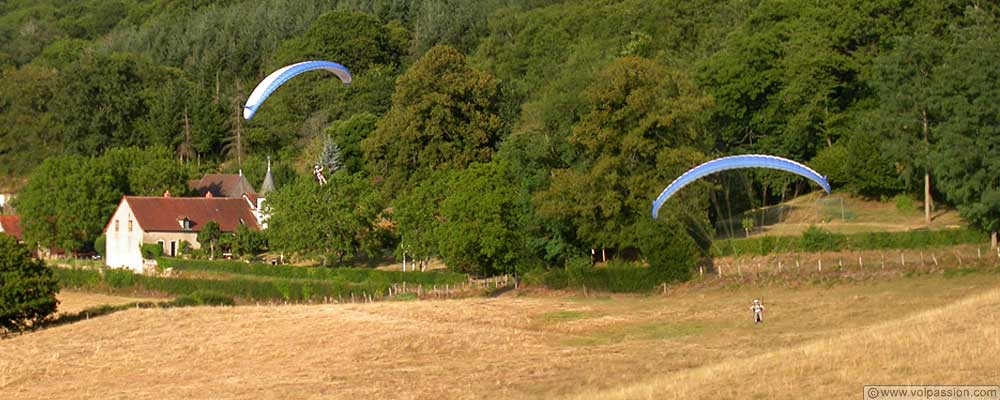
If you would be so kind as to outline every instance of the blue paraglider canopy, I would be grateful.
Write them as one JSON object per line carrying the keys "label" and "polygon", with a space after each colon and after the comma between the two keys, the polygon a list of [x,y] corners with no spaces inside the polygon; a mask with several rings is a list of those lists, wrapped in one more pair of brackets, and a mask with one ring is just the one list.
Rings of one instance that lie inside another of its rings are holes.
{"label": "blue paraglider canopy", "polygon": [[243,113],[245,120],[250,120],[254,115],[260,106],[267,98],[274,91],[290,79],[305,72],[322,69],[333,73],[340,78],[345,85],[349,85],[352,81],[352,77],[348,69],[341,65],[333,62],[325,61],[308,61],[289,65],[275,71],[260,82],[250,95],[244,107]]}
{"label": "blue paraglider canopy", "polygon": [[653,203],[652,208],[652,215],[655,220],[658,216],[658,211],[667,200],[683,187],[707,175],[726,170],[749,168],[761,168],[778,170],[793,173],[805,177],[820,185],[828,194],[831,190],[830,186],[825,177],[803,164],[790,160],[778,157],[766,155],[740,155],[719,158],[699,165],[689,170],[676,179],[665,189],[661,193]]}

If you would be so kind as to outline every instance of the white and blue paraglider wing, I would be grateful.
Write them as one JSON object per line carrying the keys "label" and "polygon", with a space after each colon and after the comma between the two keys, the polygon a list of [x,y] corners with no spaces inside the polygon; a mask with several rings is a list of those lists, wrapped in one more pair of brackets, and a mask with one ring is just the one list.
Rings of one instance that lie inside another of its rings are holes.
{"label": "white and blue paraglider wing", "polygon": [[820,185],[829,194],[831,189],[827,179],[812,169],[798,162],[778,157],[766,155],[740,155],[720,158],[706,162],[689,170],[676,179],[666,187],[652,204],[652,215],[655,220],[658,216],[658,211],[668,199],[685,186],[705,176],[726,170],[750,168],[761,168],[777,170],[793,173],[804,177]]}
{"label": "white and blue paraglider wing", "polygon": [[260,82],[250,95],[244,107],[243,115],[246,120],[250,120],[255,114],[260,106],[275,90],[294,77],[303,73],[315,70],[326,70],[335,74],[345,85],[349,85],[352,81],[352,76],[347,68],[337,63],[326,61],[308,61],[289,65],[275,71]]}

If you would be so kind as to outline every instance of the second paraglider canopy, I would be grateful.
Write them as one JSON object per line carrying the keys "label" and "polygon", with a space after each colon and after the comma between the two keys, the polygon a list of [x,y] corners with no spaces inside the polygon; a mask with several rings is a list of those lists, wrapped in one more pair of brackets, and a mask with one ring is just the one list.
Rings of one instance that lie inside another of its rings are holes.
{"label": "second paraglider canopy", "polygon": [[719,158],[699,165],[689,170],[676,179],[666,187],[652,204],[652,218],[657,219],[659,210],[667,200],[683,187],[707,175],[727,170],[749,168],[761,168],[778,170],[793,173],[804,177],[818,184],[828,193],[832,190],[826,178],[814,170],[800,163],[780,157],[765,155],[740,155]]}

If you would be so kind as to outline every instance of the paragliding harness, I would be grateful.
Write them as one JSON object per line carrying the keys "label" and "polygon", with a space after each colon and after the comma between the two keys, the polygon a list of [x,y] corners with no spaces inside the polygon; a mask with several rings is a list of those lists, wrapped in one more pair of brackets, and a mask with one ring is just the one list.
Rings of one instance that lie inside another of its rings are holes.
{"label": "paragliding harness", "polygon": [[758,299],[754,299],[751,307],[750,308],[753,313],[754,320],[755,324],[763,323],[763,319],[762,315],[763,315],[764,308],[761,303]]}
{"label": "paragliding harness", "polygon": [[328,182],[322,172],[323,171],[323,167],[318,164],[314,166],[313,172],[315,180],[321,185],[324,185]]}

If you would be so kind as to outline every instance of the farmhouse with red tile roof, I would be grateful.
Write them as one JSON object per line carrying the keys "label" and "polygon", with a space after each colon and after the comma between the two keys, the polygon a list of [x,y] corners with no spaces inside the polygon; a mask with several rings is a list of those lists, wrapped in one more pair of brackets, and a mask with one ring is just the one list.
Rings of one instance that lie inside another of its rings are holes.
{"label": "farmhouse with red tile roof", "polygon": [[254,230],[260,229],[255,213],[246,198],[221,198],[205,197],[187,198],[124,196],[104,230],[107,239],[106,264],[112,267],[124,267],[140,272],[143,268],[143,260],[140,249],[143,244],[158,244],[162,246],[164,255],[177,256],[182,242],[187,242],[192,249],[201,248],[196,236],[208,222],[215,221],[223,232],[233,232],[242,225]]}
{"label": "farmhouse with red tile roof", "polygon": [[254,230],[266,229],[268,215],[262,211],[264,199],[263,195],[275,189],[269,159],[268,168],[260,193],[255,192],[244,176],[228,174],[209,174],[198,180],[189,181],[189,188],[202,197],[170,197],[169,192],[162,197],[124,196],[104,230],[106,237],[106,264],[111,267],[123,267],[142,272],[144,265],[140,247],[145,244],[159,244],[166,256],[177,256],[183,241],[192,249],[200,249],[200,244],[197,240],[198,233],[210,221],[216,222],[223,233],[232,233],[241,225]]}

